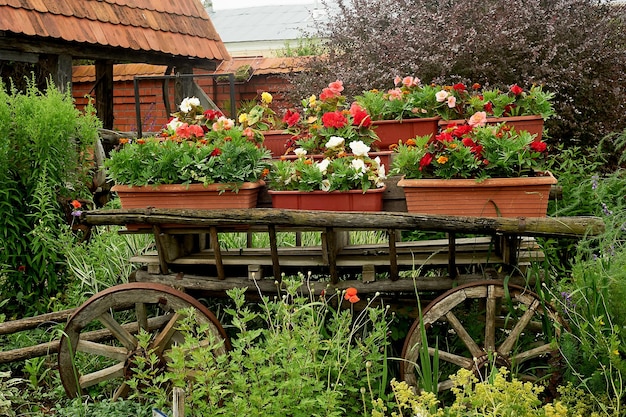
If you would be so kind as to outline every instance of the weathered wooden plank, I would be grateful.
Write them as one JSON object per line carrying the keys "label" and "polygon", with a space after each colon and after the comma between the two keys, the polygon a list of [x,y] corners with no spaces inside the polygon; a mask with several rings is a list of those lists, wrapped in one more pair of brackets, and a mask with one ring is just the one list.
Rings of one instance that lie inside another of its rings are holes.
{"label": "weathered wooden plank", "polygon": [[165,229],[167,225],[180,225],[191,226],[200,231],[214,226],[224,229],[245,225],[269,225],[295,227],[325,228],[329,227],[351,230],[369,230],[392,229],[454,232],[460,233],[515,234],[527,236],[551,236],[578,237],[586,235],[596,235],[604,232],[604,223],[600,218],[579,216],[573,217],[518,218],[493,218],[450,216],[440,216],[395,212],[342,212],[265,209],[196,210],[174,209],[117,209],[109,210],[85,211],[81,216],[81,222],[92,225],[117,225],[136,224],[161,225]]}
{"label": "weathered wooden plank", "polygon": [[[471,282],[485,280],[485,276],[481,274],[462,274],[456,280],[445,276],[433,277],[402,278],[395,281],[387,280],[382,280],[366,283],[360,280],[343,280],[334,285],[325,281],[313,281],[300,287],[299,291],[305,295],[310,294],[309,286],[317,296],[322,291],[343,290],[353,286],[362,294],[407,292],[414,293],[415,289],[419,291],[444,291],[456,286]],[[274,279],[257,280],[254,284],[246,277],[232,277],[220,280],[215,277],[211,277],[189,274],[178,274],[154,275],[140,269],[136,274],[136,281],[158,283],[180,287],[190,290],[204,291],[220,293],[232,288],[248,288],[248,292],[257,293],[257,287],[264,293],[276,294],[277,285]],[[526,285],[525,279],[521,277],[513,277],[508,281],[512,284]]]}
{"label": "weathered wooden plank", "polygon": [[66,310],[45,314],[34,317],[25,318],[17,320],[8,321],[0,324],[0,335],[9,334],[38,327],[42,325],[53,325],[61,322],[65,322],[70,315],[76,310],[74,308]]}

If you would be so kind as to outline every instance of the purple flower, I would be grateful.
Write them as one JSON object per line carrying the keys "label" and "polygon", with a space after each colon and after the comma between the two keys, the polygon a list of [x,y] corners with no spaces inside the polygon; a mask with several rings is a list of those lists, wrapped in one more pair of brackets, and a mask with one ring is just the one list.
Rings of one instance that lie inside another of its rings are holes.
{"label": "purple flower", "polygon": [[598,185],[599,176],[598,175],[594,175],[593,177],[592,175],[592,189],[595,190],[597,189]]}
{"label": "purple flower", "polygon": [[609,210],[608,206],[605,204],[607,203],[601,202],[603,211],[606,216],[609,216],[613,214],[613,211]]}
{"label": "purple flower", "polygon": [[75,217],[80,217],[82,215],[82,211],[76,210],[71,212],[71,215]]}

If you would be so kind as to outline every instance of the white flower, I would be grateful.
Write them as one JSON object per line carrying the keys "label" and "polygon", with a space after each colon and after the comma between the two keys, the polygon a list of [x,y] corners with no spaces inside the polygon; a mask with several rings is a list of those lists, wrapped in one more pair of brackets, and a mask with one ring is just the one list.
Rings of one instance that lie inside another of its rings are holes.
{"label": "white flower", "polygon": [[327,143],[326,143],[325,147],[329,149],[333,148],[344,145],[345,139],[337,136],[331,136]]}
{"label": "white flower", "polygon": [[456,105],[456,97],[452,96],[448,96],[450,97],[447,97],[447,103],[449,108],[454,108]]}
{"label": "white flower", "polygon": [[321,190],[326,192],[330,190],[330,181],[327,179],[323,179],[321,183]]}
{"label": "white flower", "polygon": [[294,154],[299,158],[303,158],[306,156],[307,152],[305,149],[301,148],[298,148],[294,150]]}
{"label": "white flower", "polygon": [[382,180],[386,179],[386,173],[385,166],[383,165],[379,165],[378,173],[378,177],[381,181]]}
{"label": "white flower", "polygon": [[318,163],[317,166],[321,173],[325,175],[327,171],[327,169],[331,161],[329,160],[331,159],[326,158]]}
{"label": "white flower", "polygon": [[167,125],[167,129],[171,131],[174,131],[183,124],[178,118],[173,118]]}
{"label": "white flower", "polygon": [[191,97],[191,98],[188,97],[184,99],[183,100],[180,105],[180,110],[185,113],[187,113],[191,111],[193,107],[197,107],[200,106],[200,101],[199,99],[195,97]]}
{"label": "white flower", "polygon": [[440,90],[440,91],[436,93],[436,98],[437,102],[445,102],[449,94],[444,90]]}
{"label": "white flower", "polygon": [[367,156],[369,151],[370,151],[370,147],[366,145],[361,141],[354,141],[349,144],[349,145],[351,149],[355,156]]}
{"label": "white flower", "polygon": [[363,173],[365,173],[367,169],[365,164],[363,160],[361,159],[353,159],[351,162],[352,169],[353,168],[359,172],[359,176]]}

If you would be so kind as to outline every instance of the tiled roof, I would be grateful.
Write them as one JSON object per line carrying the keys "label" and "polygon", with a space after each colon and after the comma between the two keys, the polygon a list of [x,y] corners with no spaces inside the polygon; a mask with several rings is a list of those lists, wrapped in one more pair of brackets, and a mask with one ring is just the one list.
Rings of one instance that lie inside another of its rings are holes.
{"label": "tiled roof", "polygon": [[[113,81],[132,81],[135,76],[164,76],[168,66],[144,64],[119,64],[113,66]],[[91,65],[79,65],[77,66],[73,66],[72,73],[72,82],[76,83],[85,82],[95,82],[95,66]]]}
{"label": "tiled roof", "polygon": [[235,73],[239,67],[249,65],[252,70],[252,75],[277,74],[302,71],[305,58],[299,57],[285,57],[281,58],[277,57],[237,57],[230,60],[222,62],[214,73]]}
{"label": "tiled roof", "polygon": [[229,55],[211,21],[199,0],[0,0],[0,31],[36,37],[128,49],[136,51],[159,52],[175,56],[214,60],[228,59]]}
{"label": "tiled roof", "polygon": [[[282,74],[297,71],[303,70],[303,58],[288,57],[284,58],[252,57],[241,57],[222,62],[222,63],[215,72],[217,74],[234,73],[239,68],[248,64],[252,69],[252,75]],[[113,77],[114,81],[132,81],[135,76],[160,76],[165,74],[167,67],[160,65],[138,64],[118,64],[113,66]],[[92,65],[79,65],[73,66],[72,77],[72,81],[76,83],[81,82],[95,82],[95,67]]]}

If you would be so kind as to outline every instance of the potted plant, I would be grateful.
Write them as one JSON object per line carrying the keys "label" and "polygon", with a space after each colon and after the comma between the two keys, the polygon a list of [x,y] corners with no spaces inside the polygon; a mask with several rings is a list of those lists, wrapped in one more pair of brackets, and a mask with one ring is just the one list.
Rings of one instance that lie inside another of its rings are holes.
{"label": "potted plant", "polygon": [[158,136],[133,140],[121,140],[119,148],[111,152],[110,157],[105,163],[109,177],[117,183],[112,189],[120,197],[123,208],[159,207],[164,208],[234,208],[255,207],[259,188],[264,185],[262,178],[270,164],[268,151],[256,144],[252,130],[235,124],[233,120],[226,118],[218,111],[202,109],[198,100],[194,98],[187,98],[180,104],[180,110]]}
{"label": "potted plant", "polygon": [[365,109],[355,102],[349,106],[342,92],[344,88],[342,81],[336,80],[322,90],[318,97],[313,95],[301,102],[302,110],[288,109],[283,117],[283,121],[287,126],[287,131],[293,135],[293,139],[290,144],[290,149],[303,148],[309,155],[316,154],[322,154],[324,150],[324,144],[332,137],[342,137],[348,146],[351,142],[359,141],[370,147],[378,138],[371,125],[372,119]]}
{"label": "potted plant", "polygon": [[[496,88],[484,89],[478,84],[474,84],[472,93],[468,93],[462,104],[461,118],[467,119],[477,112],[485,112],[488,118],[487,123],[491,124],[506,123],[515,127],[517,131],[525,130],[535,135],[536,140],[542,139],[544,121],[554,115],[554,108],[552,102],[555,93],[544,90],[540,85],[533,85],[528,91],[515,84],[504,90]],[[462,120],[442,120],[438,123],[443,127],[450,123],[458,125],[465,122]]]}
{"label": "potted plant", "polygon": [[273,100],[273,96],[267,92],[262,92],[258,103],[252,101],[249,106],[241,111],[238,116],[238,120],[242,127],[252,129],[258,142],[263,144],[263,146],[271,152],[272,156],[279,156],[285,154],[287,139],[292,136],[284,129],[280,129],[283,123],[270,106]]}
{"label": "potted plant", "polygon": [[385,167],[381,162],[379,157],[371,158],[369,154],[370,147],[361,141],[353,141],[346,145],[345,139],[340,137],[331,137],[325,145],[324,158],[320,160],[307,156],[307,151],[302,148],[296,148],[296,159],[283,159],[274,161],[267,179],[273,207],[295,209],[349,211],[380,211],[382,207],[382,194],[385,188]]}
{"label": "potted plant", "polygon": [[487,125],[486,112],[478,112],[471,117],[468,124],[462,125],[450,124],[439,134],[434,137],[427,136],[417,137],[395,146],[391,173],[404,176],[397,185],[404,189],[408,211],[429,214],[443,214],[490,217],[540,217],[545,216],[551,186],[557,182],[551,173],[540,170],[541,163],[546,157],[547,145],[526,131],[517,131],[507,124]]}
{"label": "potted plant", "polygon": [[447,119],[460,117],[463,101],[467,92],[463,89],[455,88],[459,85],[449,88],[433,85],[423,85],[418,77],[408,76],[403,77],[395,76],[394,81],[394,88],[386,91],[374,90],[365,91],[360,95],[355,97],[357,103],[367,110],[372,118],[374,127],[379,139],[375,144],[381,149],[388,149],[389,146],[416,136],[435,135],[438,129],[438,121],[442,118]]}

